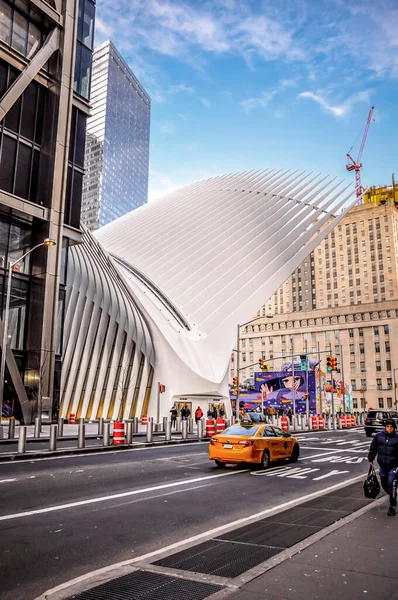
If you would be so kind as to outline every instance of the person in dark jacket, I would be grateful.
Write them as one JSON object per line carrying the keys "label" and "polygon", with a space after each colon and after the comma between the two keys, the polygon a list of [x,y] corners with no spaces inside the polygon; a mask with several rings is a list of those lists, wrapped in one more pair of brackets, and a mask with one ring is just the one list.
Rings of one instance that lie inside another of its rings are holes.
{"label": "person in dark jacket", "polygon": [[373,462],[377,455],[377,460],[380,467],[380,478],[383,489],[390,496],[390,504],[388,514],[390,516],[395,516],[396,512],[397,499],[398,459],[398,435],[396,431],[396,422],[392,419],[388,419],[385,425],[385,429],[374,436],[370,448],[368,456],[369,463],[373,465]]}

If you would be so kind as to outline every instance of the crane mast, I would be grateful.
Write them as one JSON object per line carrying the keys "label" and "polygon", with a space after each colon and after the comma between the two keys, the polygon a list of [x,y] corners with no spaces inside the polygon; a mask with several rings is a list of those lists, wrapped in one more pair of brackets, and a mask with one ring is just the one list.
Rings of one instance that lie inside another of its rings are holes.
{"label": "crane mast", "polygon": [[361,161],[362,155],[367,137],[373,114],[375,108],[376,107],[372,106],[369,112],[368,117],[363,136],[357,159],[356,158],[356,162],[348,152],[346,156],[348,160],[346,166],[346,171],[355,171],[355,188],[356,192],[357,204],[363,204],[363,189],[361,179],[361,169],[362,165]]}

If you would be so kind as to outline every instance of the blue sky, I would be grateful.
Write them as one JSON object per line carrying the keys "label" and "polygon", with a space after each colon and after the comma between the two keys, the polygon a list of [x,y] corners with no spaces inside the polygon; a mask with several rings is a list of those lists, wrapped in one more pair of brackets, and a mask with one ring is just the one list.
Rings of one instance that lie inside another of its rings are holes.
{"label": "blue sky", "polygon": [[153,199],[198,179],[232,171],[272,167],[300,169],[351,177],[345,170],[345,155],[356,138],[355,157],[370,106],[377,106],[363,157],[362,181],[364,185],[389,183],[394,170],[398,180],[398,0],[360,0],[353,2],[338,0],[221,0],[185,2],[174,0],[97,0],[96,45],[111,38],[152,98],[152,106],[149,198]]}

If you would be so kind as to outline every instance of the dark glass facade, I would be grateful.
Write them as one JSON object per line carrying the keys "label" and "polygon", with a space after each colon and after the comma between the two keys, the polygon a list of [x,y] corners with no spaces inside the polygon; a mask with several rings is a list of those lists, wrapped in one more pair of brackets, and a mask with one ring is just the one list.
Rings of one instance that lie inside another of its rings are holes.
{"label": "dark glass facade", "polygon": [[90,95],[91,72],[92,66],[92,56],[94,40],[94,32],[95,4],[90,0],[80,0],[79,5],[78,30],[77,39],[75,69],[74,86],[74,91],[87,100]]}

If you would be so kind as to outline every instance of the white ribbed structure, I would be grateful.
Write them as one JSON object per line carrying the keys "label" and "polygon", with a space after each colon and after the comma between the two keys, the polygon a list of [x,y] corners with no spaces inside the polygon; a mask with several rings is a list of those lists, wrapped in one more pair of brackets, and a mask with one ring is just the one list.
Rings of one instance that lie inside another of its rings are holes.
{"label": "white ribbed structure", "polygon": [[[154,381],[166,384],[166,393],[161,397],[160,415],[167,414],[173,400],[181,396],[228,397],[227,370],[238,323],[248,321],[320,242],[344,215],[347,204],[353,193],[353,185],[311,173],[283,171],[270,170],[224,175],[190,185],[158,201],[141,207],[97,231],[94,236],[113,259],[113,263],[128,288],[136,308],[148,324],[156,353]],[[157,416],[157,384],[152,390],[148,413]]]}
{"label": "white ribbed structure", "polygon": [[129,292],[107,256],[88,231],[83,235],[84,243],[73,247],[69,254],[65,325],[64,330],[64,358],[63,362],[60,416],[66,418],[72,413],[79,417],[95,418],[102,417],[116,419],[120,417],[127,418],[146,410],[153,374],[154,352],[150,333],[142,317],[135,307]]}

